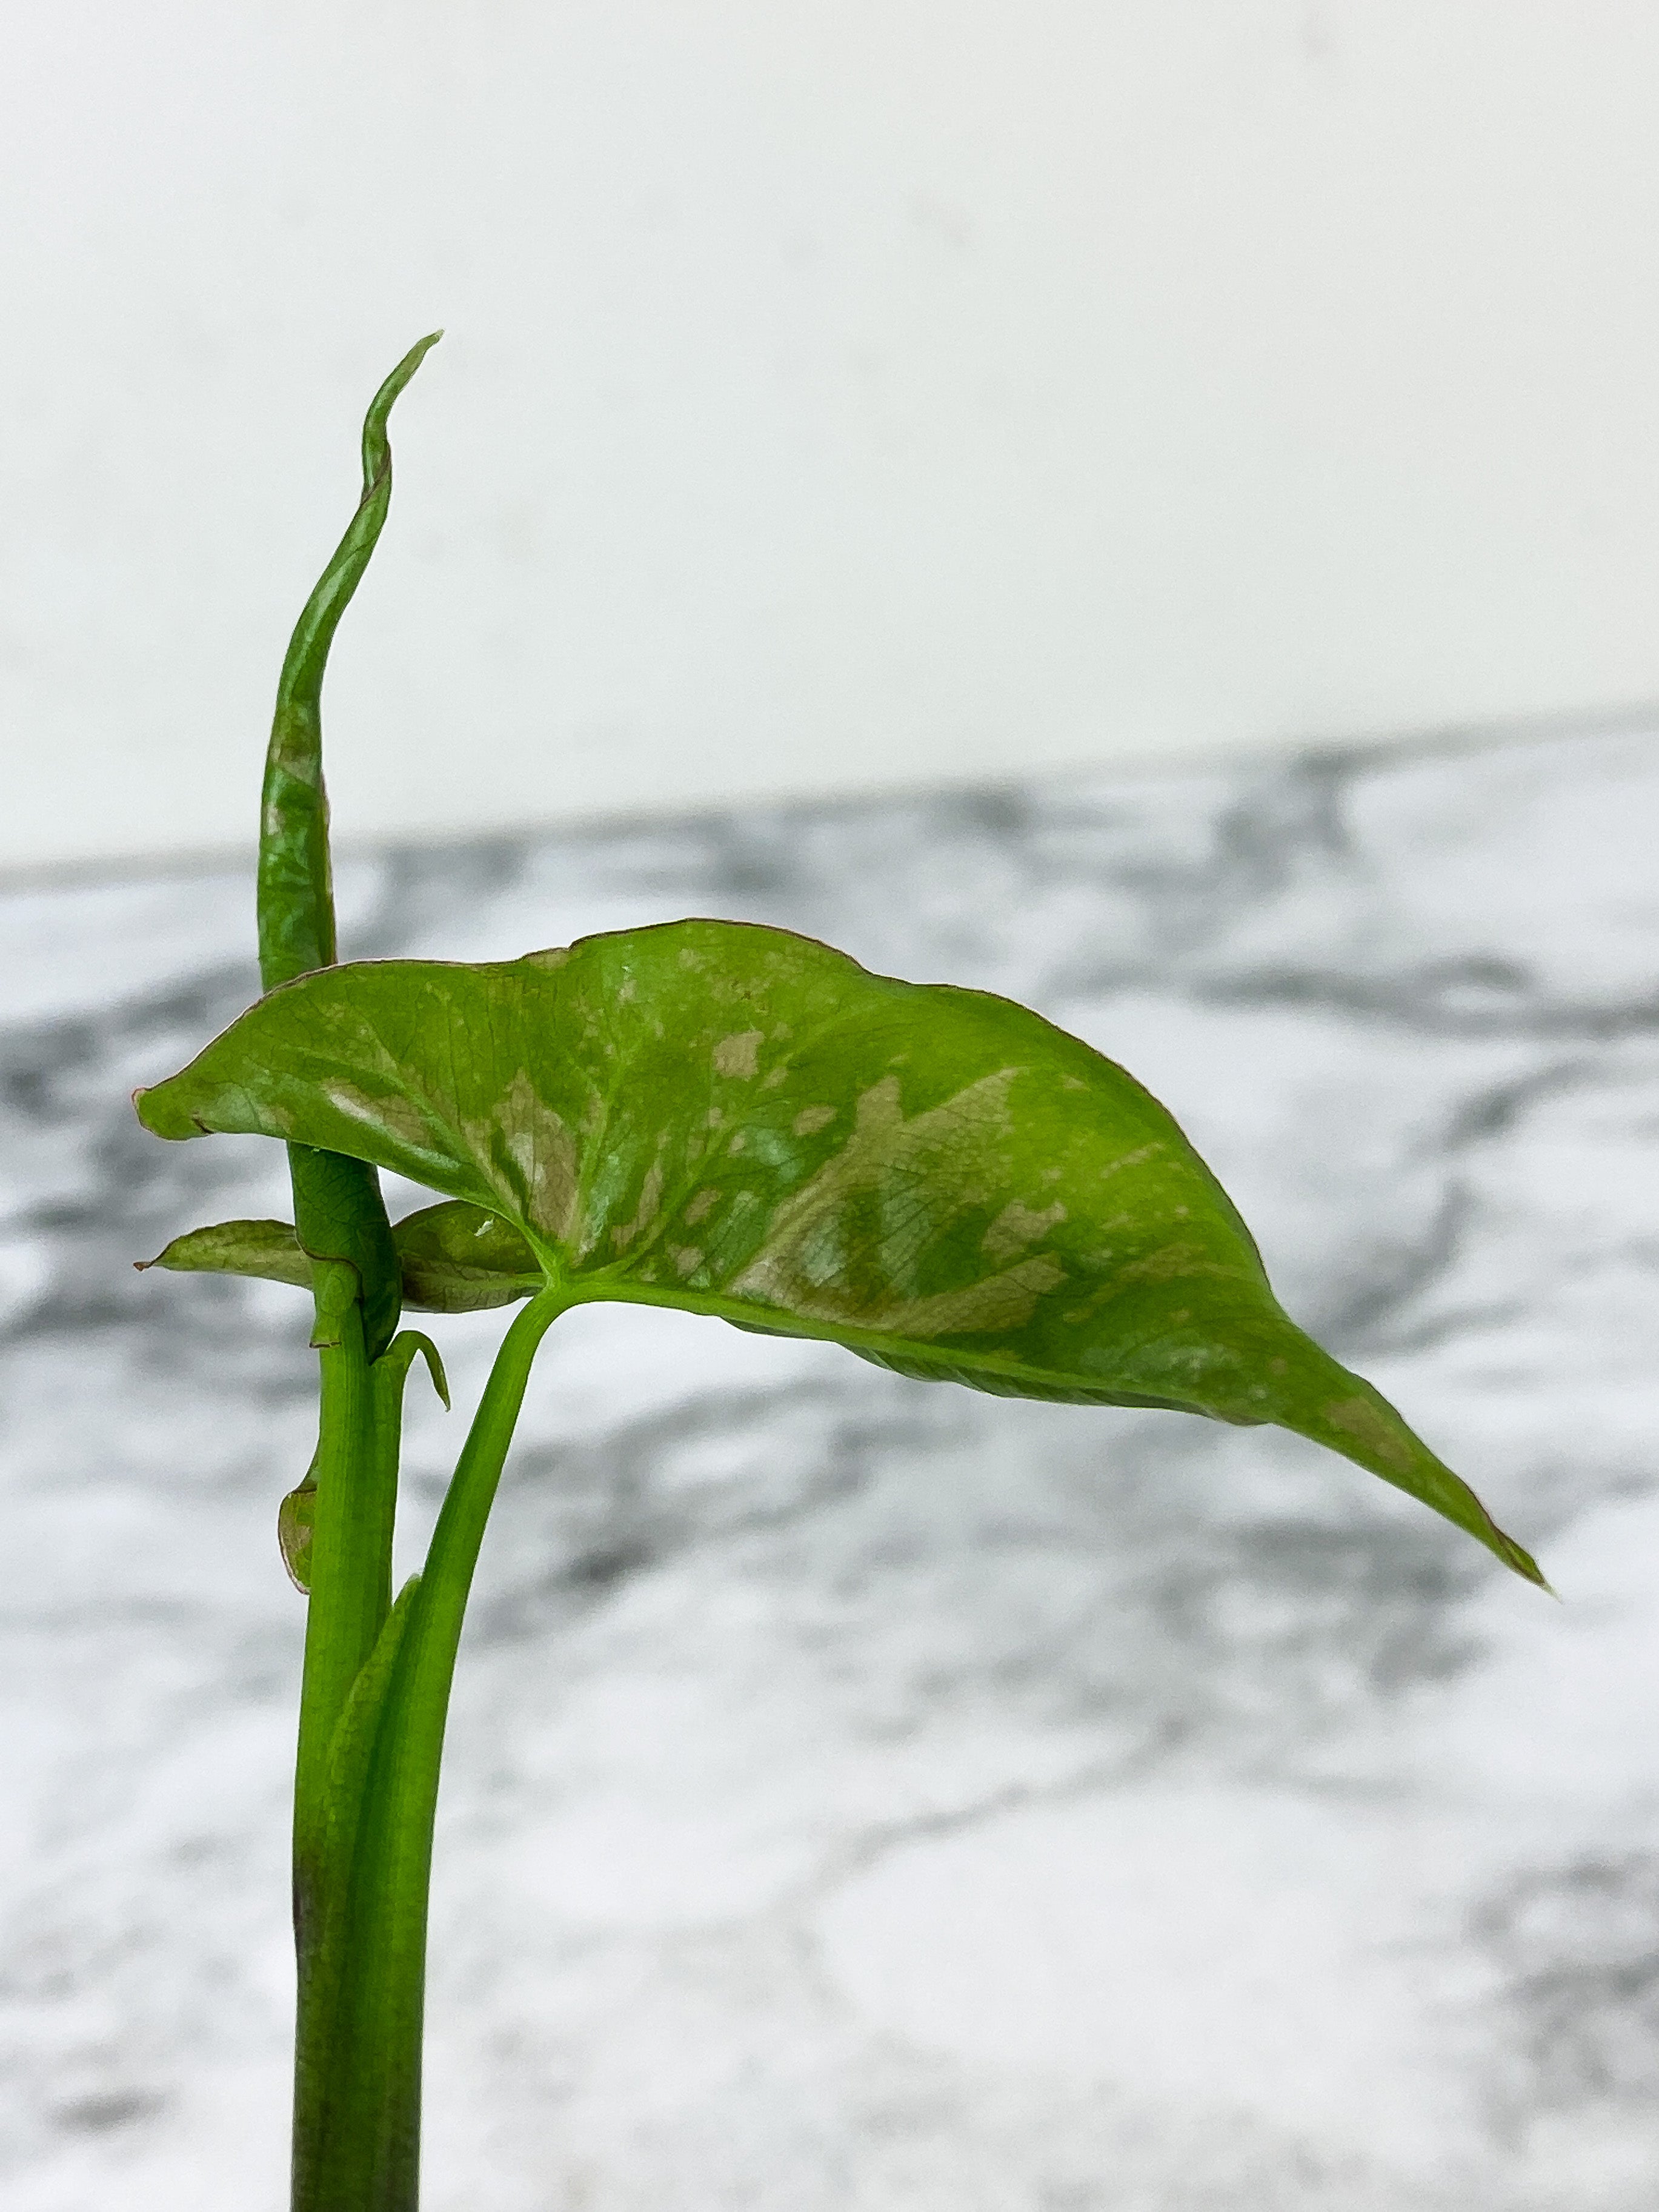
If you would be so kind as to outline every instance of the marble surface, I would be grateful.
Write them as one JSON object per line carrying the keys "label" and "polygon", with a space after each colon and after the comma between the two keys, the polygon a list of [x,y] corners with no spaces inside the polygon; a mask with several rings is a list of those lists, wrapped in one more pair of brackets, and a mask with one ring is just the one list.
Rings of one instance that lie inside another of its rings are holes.
{"label": "marble surface", "polygon": [[[442,2212],[1646,2212],[1659,2182],[1659,744],[1632,734],[726,818],[390,856],[343,871],[343,937],[354,952],[503,956],[599,928],[709,911],[799,927],[883,969],[1018,994],[1127,1063],[1174,1109],[1237,1195],[1297,1318],[1386,1389],[1543,1559],[1563,1602],[1540,1597],[1419,1508],[1297,1440],[1188,1419],[1001,1402],[677,1316],[599,1308],[562,1322],[544,1353],[486,1553],[457,1690],[434,1899],[427,2202]],[[131,1271],[178,1230],[232,1214],[284,1211],[281,1158],[255,1139],[167,1147],[138,1130],[127,1091],[173,1067],[250,996],[246,880],[234,874],[17,893],[2,901],[6,1791],[0,1800],[0,2172],[15,2212],[276,2212],[283,2199],[289,1970],[284,1911],[286,1790],[302,1610],[276,1559],[274,1510],[309,1456],[311,1373],[295,1293]],[[414,1559],[461,1423],[412,1395],[404,1550]],[[500,1327],[488,1316],[436,1325],[465,1404]]]}

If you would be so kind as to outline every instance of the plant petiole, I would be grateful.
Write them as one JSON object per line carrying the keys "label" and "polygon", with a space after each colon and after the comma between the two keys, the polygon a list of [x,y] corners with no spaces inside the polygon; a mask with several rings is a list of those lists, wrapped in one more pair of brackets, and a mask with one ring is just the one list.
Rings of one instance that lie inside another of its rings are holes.
{"label": "plant petiole", "polygon": [[340,1714],[318,1841],[328,1893],[311,1992],[312,2019],[302,2018],[297,2072],[293,2212],[411,2212],[417,2201],[422,2038],[427,1910],[434,1814],[450,1691],[473,1572],[537,1349],[548,1328],[572,1301],[562,1287],[548,1286],[519,1314],[500,1347],[442,1506],[422,1574],[403,1593]]}

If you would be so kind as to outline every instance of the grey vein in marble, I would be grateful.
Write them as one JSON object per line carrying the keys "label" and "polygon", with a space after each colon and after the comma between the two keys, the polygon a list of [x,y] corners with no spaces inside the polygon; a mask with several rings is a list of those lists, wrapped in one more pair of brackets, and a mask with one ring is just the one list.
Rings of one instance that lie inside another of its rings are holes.
{"label": "grey vein in marble", "polygon": [[[1565,1602],[1551,1606],[1407,1502],[1288,1437],[982,1399],[669,1314],[590,1309],[549,1340],[488,1547],[457,1693],[434,1903],[427,2199],[435,2212],[1636,2212],[1659,2185],[1659,1655],[1654,1342],[1659,1256],[1659,746],[1635,736],[726,817],[393,855],[345,871],[348,948],[480,958],[690,912],[801,927],[890,970],[1021,996],[1130,1065],[1177,1113],[1242,1202],[1291,1310],[1390,1393],[1547,1563]],[[129,1263],[198,1221],[284,1209],[281,1158],[255,1140],[156,1145],[125,1103],[252,996],[245,878],[234,872],[0,900],[6,1658],[0,2170],[16,2212],[276,2212],[283,2198],[289,2002],[284,1795],[303,1613],[276,1559],[274,1509],[310,1451],[310,1376],[299,1301],[274,1288],[133,1274]],[[411,1400],[408,1555],[429,1522],[460,1425]],[[460,1399],[476,1392],[498,1320],[443,1328]]]}

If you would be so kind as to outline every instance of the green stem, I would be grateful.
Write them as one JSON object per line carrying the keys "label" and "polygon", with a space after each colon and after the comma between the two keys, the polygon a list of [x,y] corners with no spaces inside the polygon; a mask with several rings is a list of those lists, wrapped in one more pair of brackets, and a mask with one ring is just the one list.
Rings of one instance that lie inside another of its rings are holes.
{"label": "green stem", "polygon": [[335,2008],[335,1961],[344,1912],[350,1850],[330,1847],[331,1753],[354,1692],[373,1655],[388,1612],[398,1468],[398,1425],[390,1419],[379,1371],[368,1362],[356,1270],[343,1262],[318,1262],[314,1267],[320,1398],[308,1599],[294,1802],[293,1905],[297,1972],[295,2066],[296,2122],[315,2103],[318,2068],[326,2066]]}
{"label": "green stem", "polygon": [[295,1915],[303,2000],[308,1930],[319,1910],[319,1853],[330,1744],[358,1674],[373,1650],[389,1609],[392,1546],[397,1478],[396,1433],[388,1439],[363,1341],[363,1316],[355,1270],[343,1263],[319,1262],[316,1267],[320,1407],[308,1601],[295,1792]]}
{"label": "green stem", "polygon": [[418,1586],[399,1601],[382,1689],[370,1711],[349,1714],[346,1733],[373,1729],[360,1783],[350,1771],[360,1760],[347,1743],[337,1747],[337,1790],[325,1814],[345,1849],[330,1844],[328,1889],[343,1900],[344,1918],[315,2001],[327,2008],[327,2034],[302,2039],[296,2085],[294,2212],[413,2212],[417,2203],[422,2039],[427,1916],[434,1820],[448,1701],[466,1605],[479,1549],[537,1348],[547,1328],[570,1301],[562,1291],[549,1288],[520,1314],[501,1346],[440,1515]]}

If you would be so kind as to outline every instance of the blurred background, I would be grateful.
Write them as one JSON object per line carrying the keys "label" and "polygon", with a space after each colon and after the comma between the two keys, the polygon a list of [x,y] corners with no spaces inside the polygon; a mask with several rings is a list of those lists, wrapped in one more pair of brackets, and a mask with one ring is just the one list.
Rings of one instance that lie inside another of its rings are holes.
{"label": "blurred background", "polygon": [[[290,1293],[131,1272],[182,1228],[287,1207],[274,1147],[154,1145],[126,1105],[252,996],[251,861],[265,726],[287,629],[353,504],[362,407],[414,337],[448,331],[398,410],[392,521],[336,651],[327,704],[345,951],[483,958],[690,912],[802,927],[887,970],[1008,991],[1121,1059],[1172,1107],[1242,1204],[1291,1312],[1396,1400],[1552,1573],[1553,1607],[1404,1501],[1289,1437],[979,1399],[672,1315],[591,1309],[549,1340],[486,1556],[458,1692],[434,1905],[428,2197],[438,2212],[1638,2212],[1659,2178],[1659,1792],[1653,1337],[1659,1257],[1659,443],[1654,433],[1659,17],[1629,3],[746,5],[100,4],[14,8],[0,76],[0,1380],[5,1528],[0,2171],[22,2212],[282,2204],[287,2066],[286,1790],[303,1612],[276,1559],[274,1511],[310,1455],[311,1364]],[[459,1439],[429,1407],[410,1411],[410,1564]],[[496,1333],[488,1316],[442,1328],[463,1405]]]}

